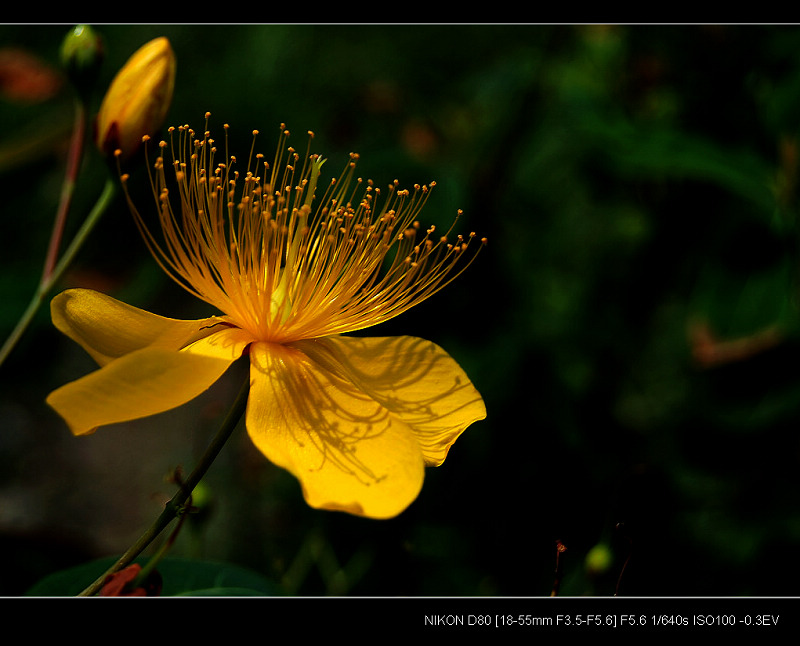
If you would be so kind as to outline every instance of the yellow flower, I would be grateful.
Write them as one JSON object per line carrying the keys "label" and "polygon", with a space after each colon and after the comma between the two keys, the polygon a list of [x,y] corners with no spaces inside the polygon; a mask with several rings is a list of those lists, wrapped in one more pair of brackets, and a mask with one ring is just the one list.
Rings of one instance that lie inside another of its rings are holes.
{"label": "yellow flower", "polygon": [[168,39],[163,36],[148,42],[135,52],[115,76],[102,102],[97,116],[95,138],[97,145],[102,152],[109,156],[121,149],[123,157],[129,157],[140,147],[143,137],[161,126],[171,103],[176,72],[176,60]]}
{"label": "yellow flower", "polygon": [[[378,518],[392,517],[405,509],[419,494],[426,466],[441,465],[454,441],[470,424],[485,417],[484,401],[458,364],[436,344],[414,337],[354,337],[342,335],[389,320],[433,294],[459,274],[474,257],[467,239],[434,238],[433,228],[418,236],[417,217],[430,189],[417,185],[412,193],[390,185],[385,198],[373,184],[354,177],[356,155],[311,208],[323,160],[288,147],[284,127],[274,162],[268,165],[261,155],[252,155],[246,171],[238,173],[234,156],[220,163],[208,132],[198,139],[188,126],[170,130],[171,147],[164,141],[151,178],[160,207],[161,242],[155,237],[131,202],[133,213],[152,252],[166,272],[189,291],[224,314],[196,321],[166,319],[89,290],[68,290],[53,299],[51,309],[55,326],[86,349],[102,368],[51,393],[47,400],[77,435],[92,433],[97,427],[170,410],[204,392],[240,355],[250,355],[250,391],[245,418],[250,438],[269,460],[291,472],[300,482],[308,505]],[[165,168],[173,166],[177,190],[168,191]]]}

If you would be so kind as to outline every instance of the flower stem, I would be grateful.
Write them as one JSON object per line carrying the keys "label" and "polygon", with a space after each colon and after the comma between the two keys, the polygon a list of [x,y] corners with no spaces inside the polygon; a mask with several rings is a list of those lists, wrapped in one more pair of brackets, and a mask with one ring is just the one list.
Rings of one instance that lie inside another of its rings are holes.
{"label": "flower stem", "polygon": [[46,281],[54,270],[58,256],[58,252],[77,180],[78,172],[83,151],[83,143],[86,124],[86,109],[82,100],[76,100],[74,127],[67,160],[67,167],[57,212],[42,275],[42,282]]}
{"label": "flower stem", "polygon": [[109,177],[101,195],[71,243],[59,261],[51,267],[49,260],[39,285],[28,306],[11,334],[0,349],[0,366],[4,362],[32,321],[39,308],[56,282],[61,278],[77,254],[86,239],[112,200],[116,192],[116,182]]}
{"label": "flower stem", "polygon": [[[141,569],[134,580],[129,585],[130,589],[134,590],[139,587],[143,587],[146,580],[157,568],[159,563],[166,555],[176,540],[179,532],[186,519],[186,513],[181,513],[178,517],[178,521],[165,542],[161,545],[156,553]],[[191,505],[191,495],[188,499],[188,504]]]}
{"label": "flower stem", "polygon": [[249,376],[243,384],[237,397],[222,425],[199,462],[185,481],[181,483],[179,489],[153,524],[110,568],[77,596],[93,596],[101,589],[107,577],[129,565],[173,520],[184,512],[184,505],[197,485],[203,477],[238,424],[246,409],[250,385]]}

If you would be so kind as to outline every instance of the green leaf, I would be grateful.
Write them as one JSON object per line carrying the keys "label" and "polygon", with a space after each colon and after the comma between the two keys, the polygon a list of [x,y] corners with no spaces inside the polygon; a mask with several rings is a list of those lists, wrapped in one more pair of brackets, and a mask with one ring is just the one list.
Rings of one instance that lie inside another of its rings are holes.
{"label": "green leaf", "polygon": [[[257,573],[236,565],[224,563],[175,558],[167,558],[159,563],[158,570],[162,577],[163,585],[161,596],[272,596],[283,595],[284,591],[278,584]],[[36,584],[27,592],[27,596],[76,596],[111,566],[115,562],[116,558],[105,558],[51,574]],[[144,563],[147,559],[136,559],[140,563]]]}
{"label": "green leaf", "polygon": [[264,593],[256,590],[238,587],[219,587],[217,588],[210,588],[175,594],[174,596],[191,596],[195,597],[206,596],[227,597],[236,596],[264,596]]}

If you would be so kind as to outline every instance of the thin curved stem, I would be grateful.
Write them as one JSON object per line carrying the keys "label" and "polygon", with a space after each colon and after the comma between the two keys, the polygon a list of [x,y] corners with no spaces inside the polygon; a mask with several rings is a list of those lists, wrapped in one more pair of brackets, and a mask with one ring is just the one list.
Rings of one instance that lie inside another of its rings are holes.
{"label": "thin curved stem", "polygon": [[183,513],[184,505],[194,489],[203,477],[238,424],[245,411],[250,387],[249,376],[243,384],[237,397],[223,423],[198,464],[173,497],[165,506],[164,510],[155,521],[127,551],[105,572],[77,596],[93,596],[101,589],[107,577],[129,565],[172,521]]}
{"label": "thin curved stem", "polygon": [[43,277],[27,308],[9,337],[5,341],[0,351],[0,366],[4,362],[32,321],[38,310],[54,285],[63,275],[72,262],[83,244],[116,194],[117,186],[116,181],[109,177],[101,195],[62,257]]}
{"label": "thin curved stem", "polygon": [[118,178],[113,178],[109,176],[106,181],[103,191],[79,230],[51,273],[43,283],[45,293],[49,291],[52,287],[63,275],[69,267],[88,236],[92,231],[102,215],[113,200],[116,194],[118,186]]}
{"label": "thin curved stem", "polygon": [[44,265],[42,276],[42,282],[46,281],[54,270],[58,257],[58,253],[74,191],[76,185],[79,168],[83,153],[84,138],[86,126],[86,107],[81,99],[76,100],[74,127],[67,160],[67,166],[58,209],[56,216]]}

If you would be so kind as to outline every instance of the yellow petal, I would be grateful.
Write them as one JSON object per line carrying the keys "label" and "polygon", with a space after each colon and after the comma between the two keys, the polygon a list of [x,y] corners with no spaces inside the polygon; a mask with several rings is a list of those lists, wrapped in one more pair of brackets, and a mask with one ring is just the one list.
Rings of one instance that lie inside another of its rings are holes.
{"label": "yellow petal", "polygon": [[424,460],[414,434],[406,424],[344,379],[312,361],[297,349],[277,344],[258,343],[251,345],[251,389],[246,418],[250,438],[271,462],[290,471],[301,483],[306,501],[312,507],[343,511],[375,518],[389,518],[403,511],[418,495],[424,478]]}
{"label": "yellow petal", "polygon": [[219,327],[211,327],[222,319],[213,318],[191,321],[183,321],[162,317],[126,304],[102,293],[86,289],[70,289],[56,296],[51,303],[51,314],[54,325],[63,333],[78,343],[101,365],[135,350],[150,347],[178,350],[191,342],[219,331]]}
{"label": "yellow petal", "polygon": [[215,329],[214,333],[197,340],[184,347],[182,351],[197,355],[225,360],[230,363],[241,356],[246,346],[254,340],[250,332],[236,327],[231,327],[220,323]]}
{"label": "yellow petal", "polygon": [[292,344],[316,362],[342,375],[412,428],[420,444],[427,466],[439,466],[445,459],[450,447],[461,433],[471,424],[486,417],[486,410],[482,398],[460,366],[439,346],[427,340],[408,336],[359,338],[338,336]]}
{"label": "yellow petal", "polygon": [[242,331],[234,328],[222,330],[214,335],[213,345],[208,341],[202,352],[168,350],[156,347],[149,347],[131,352],[93,372],[52,392],[46,402],[61,415],[75,435],[93,434],[97,427],[144,417],[172,409],[200,395],[221,376],[236,357],[235,349],[243,350]]}

